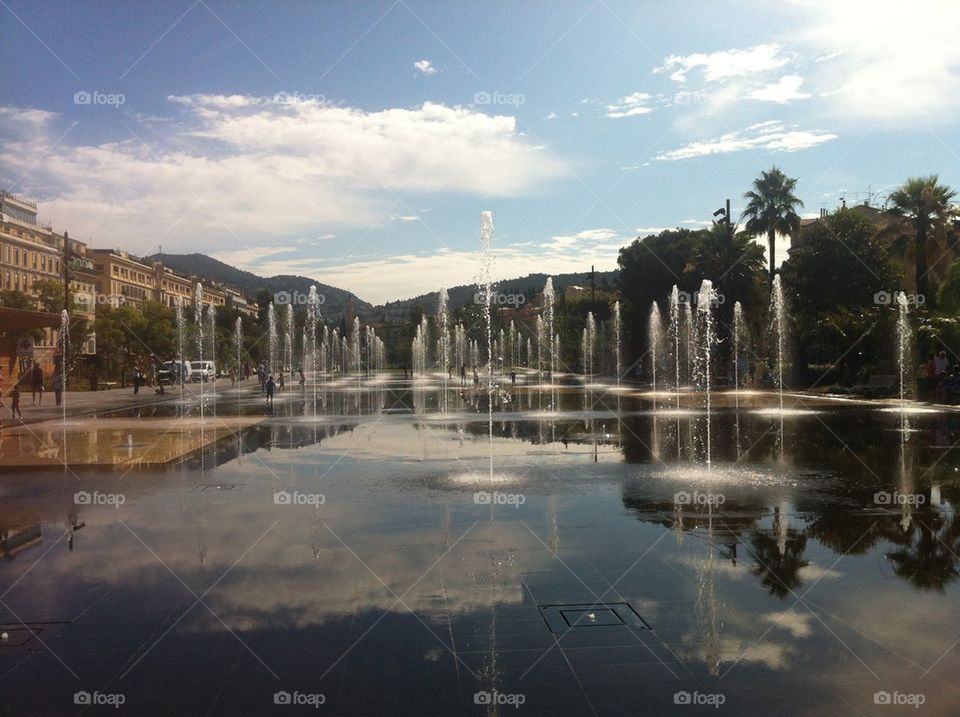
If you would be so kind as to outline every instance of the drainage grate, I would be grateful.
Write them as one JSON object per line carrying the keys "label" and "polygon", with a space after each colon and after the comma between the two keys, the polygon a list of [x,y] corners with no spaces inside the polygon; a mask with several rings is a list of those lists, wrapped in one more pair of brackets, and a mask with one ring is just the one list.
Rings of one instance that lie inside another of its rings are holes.
{"label": "drainage grate", "polygon": [[538,608],[551,632],[555,634],[563,634],[569,631],[593,628],[626,628],[644,630],[652,629],[627,602],[620,603],[573,604],[559,605],[542,605]]}
{"label": "drainage grate", "polygon": [[192,490],[192,492],[205,492],[209,490],[216,491],[234,491],[241,490],[247,485],[242,483],[222,483],[218,484],[202,484],[195,486]]}

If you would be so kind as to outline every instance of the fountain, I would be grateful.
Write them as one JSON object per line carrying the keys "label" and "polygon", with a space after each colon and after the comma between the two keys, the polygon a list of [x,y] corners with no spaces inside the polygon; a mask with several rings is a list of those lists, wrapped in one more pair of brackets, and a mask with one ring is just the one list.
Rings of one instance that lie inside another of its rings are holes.
{"label": "fountain", "polygon": [[616,301],[613,308],[614,314],[614,334],[615,356],[616,383],[618,388],[620,387],[622,374],[621,351],[621,334],[622,330],[620,301]]}
{"label": "fountain", "polygon": [[272,301],[268,307],[268,359],[267,374],[273,375],[276,369],[278,342],[276,314],[274,304]]}
{"label": "fountain", "polygon": [[481,237],[482,255],[480,280],[484,298],[483,311],[485,321],[488,353],[488,367],[487,375],[489,463],[489,478],[493,482],[493,419],[492,415],[494,387],[493,379],[492,338],[492,304],[493,300],[492,289],[492,244],[494,229],[491,211],[484,211],[481,215]]}
{"label": "fountain", "polygon": [[280,370],[284,372],[290,372],[292,381],[292,373],[294,368],[293,361],[293,349],[294,321],[293,308],[292,304],[287,304],[286,307],[284,326],[286,334],[285,345],[285,358],[284,365]]}
{"label": "fountain", "polygon": [[733,363],[734,387],[735,391],[739,391],[741,382],[740,372],[739,372],[741,352],[746,334],[746,327],[741,303],[737,300],[734,305],[733,322],[733,355],[732,359]]}
{"label": "fountain", "polygon": [[895,296],[898,309],[897,334],[897,355],[899,374],[899,394],[901,414],[905,406],[905,381],[907,374],[911,369],[910,353],[911,337],[911,329],[909,321],[909,310],[907,297],[904,292],[900,291]]}
{"label": "fountain", "polygon": [[[555,295],[553,284],[552,277],[548,277],[545,284],[543,292],[544,299],[545,329],[549,344],[549,349],[550,381],[552,390],[554,383],[554,378],[556,371],[556,358],[552,344],[555,333],[555,311],[554,307]],[[552,393],[551,400],[553,400]]]}
{"label": "fountain", "polygon": [[773,343],[772,350],[774,365],[774,379],[778,391],[780,412],[783,412],[784,355],[784,337],[785,329],[784,300],[780,275],[776,275],[773,281],[770,300],[770,326]]}
{"label": "fountain", "polygon": [[715,300],[712,282],[704,278],[699,291],[697,305],[697,342],[695,354],[695,372],[697,389],[704,394],[706,412],[705,419],[706,430],[705,435],[701,437],[706,467],[711,468],[711,390],[712,350],[715,340],[712,311]]}
{"label": "fountain", "polygon": [[185,383],[183,367],[184,359],[184,329],[185,320],[183,310],[183,302],[181,297],[178,297],[175,305],[175,314],[178,336],[178,357],[177,374],[180,391],[181,407],[183,403]]}
{"label": "fountain", "polygon": [[671,289],[669,308],[669,333],[673,351],[674,375],[674,382],[676,405],[676,409],[679,413],[680,407],[680,393],[681,379],[680,368],[681,364],[680,357],[681,334],[680,319],[679,294],[678,288],[675,284]]}
{"label": "fountain", "polygon": [[234,337],[236,356],[235,374],[236,380],[236,386],[239,387],[242,376],[242,363],[243,341],[243,337],[242,320],[240,316],[236,316]]}
{"label": "fountain", "polygon": [[215,406],[216,396],[216,341],[215,337],[216,319],[215,308],[212,302],[207,308],[207,317],[209,332],[210,350],[209,354],[210,358],[214,363],[214,371],[211,377],[211,386],[212,396]]}
{"label": "fountain", "polygon": [[[658,350],[663,339],[663,330],[661,317],[659,307],[656,301],[652,301],[650,311],[648,333],[651,362],[651,387],[654,393],[656,393],[657,387],[656,378],[658,355]],[[654,408],[657,404],[654,400]]]}
{"label": "fountain", "polygon": [[[203,362],[203,345],[204,341],[203,320],[203,292],[202,285],[199,281],[195,286],[194,313],[195,325],[197,334],[196,338],[196,342],[198,354],[198,361]],[[199,383],[200,399],[200,407],[201,429],[203,425],[204,403],[204,388],[203,383],[202,379]]]}
{"label": "fountain", "polygon": [[589,311],[586,319],[586,353],[585,361],[587,373],[590,382],[592,383],[594,373],[596,334],[596,322],[592,311]]}

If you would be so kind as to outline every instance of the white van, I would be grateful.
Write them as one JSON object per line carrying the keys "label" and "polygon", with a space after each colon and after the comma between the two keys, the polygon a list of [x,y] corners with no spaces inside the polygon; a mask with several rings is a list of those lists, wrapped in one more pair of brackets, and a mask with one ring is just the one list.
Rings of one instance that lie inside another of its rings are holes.
{"label": "white van", "polygon": [[190,381],[192,370],[189,361],[165,361],[160,366],[157,378],[159,382],[170,385],[179,383],[182,377],[182,381]]}
{"label": "white van", "polygon": [[198,381],[205,381],[216,379],[216,370],[214,361],[193,361],[189,362],[190,368],[190,374],[187,380]]}

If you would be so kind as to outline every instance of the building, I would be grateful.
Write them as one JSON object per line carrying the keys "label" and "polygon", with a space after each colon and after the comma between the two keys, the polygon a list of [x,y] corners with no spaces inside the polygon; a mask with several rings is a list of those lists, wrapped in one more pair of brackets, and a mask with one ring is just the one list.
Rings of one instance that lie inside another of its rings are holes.
{"label": "building", "polygon": [[128,304],[139,307],[152,300],[173,308],[177,305],[192,306],[195,300],[197,283],[202,283],[202,305],[219,307],[227,305],[228,295],[226,288],[217,283],[204,281],[198,277],[185,277],[164,266],[160,261],[154,261],[149,264],[144,260],[119,249],[90,249],[97,276],[97,290],[100,301],[115,306]]}

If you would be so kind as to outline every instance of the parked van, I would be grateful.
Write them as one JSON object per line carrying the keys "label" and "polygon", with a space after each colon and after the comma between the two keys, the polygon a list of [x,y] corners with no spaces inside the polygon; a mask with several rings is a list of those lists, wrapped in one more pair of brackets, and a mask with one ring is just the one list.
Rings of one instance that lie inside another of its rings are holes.
{"label": "parked van", "polygon": [[190,366],[191,372],[189,380],[198,381],[205,381],[216,379],[216,369],[213,361],[191,361]]}
{"label": "parked van", "polygon": [[192,372],[190,362],[186,361],[166,361],[160,365],[157,374],[157,382],[161,385],[173,385],[183,381],[190,381]]}

